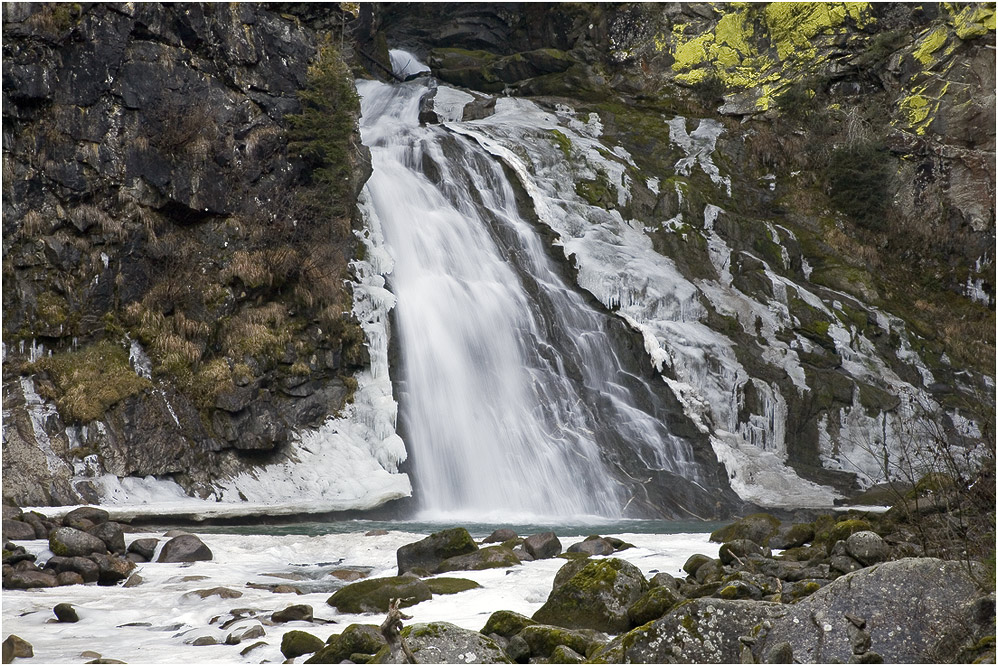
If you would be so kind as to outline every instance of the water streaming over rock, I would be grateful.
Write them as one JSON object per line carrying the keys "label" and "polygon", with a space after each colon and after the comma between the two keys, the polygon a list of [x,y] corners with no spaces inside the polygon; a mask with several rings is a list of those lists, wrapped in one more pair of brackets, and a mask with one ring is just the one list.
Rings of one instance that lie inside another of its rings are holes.
{"label": "water streaming over rock", "polygon": [[612,329],[622,325],[588,303],[560,273],[536,230],[519,214],[514,190],[500,163],[473,142],[438,125],[419,125],[419,101],[433,82],[419,79],[397,85],[361,80],[363,142],[371,148],[374,172],[367,185],[373,213],[380,223],[395,263],[389,285],[398,297],[396,314],[401,353],[400,410],[413,463],[415,494],[424,511],[486,513],[500,511],[555,515],[593,514],[611,517],[623,515],[653,471],[696,482],[699,474],[689,442],[670,434],[662,422],[667,411],[660,398],[618,357]]}

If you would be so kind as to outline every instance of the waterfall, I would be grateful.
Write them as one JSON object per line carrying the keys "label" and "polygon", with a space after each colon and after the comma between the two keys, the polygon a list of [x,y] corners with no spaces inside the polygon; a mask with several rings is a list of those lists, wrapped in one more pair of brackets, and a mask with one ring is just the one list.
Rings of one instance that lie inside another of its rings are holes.
{"label": "waterfall", "polygon": [[[397,297],[396,317],[400,364],[399,392],[400,414],[413,464],[414,494],[425,513],[440,515],[457,512],[564,516],[577,515],[622,516],[637,487],[651,479],[634,477],[634,470],[657,470],[696,482],[698,473],[689,443],[670,434],[663,424],[664,409],[642,379],[624,369],[611,336],[612,318],[586,301],[552,261],[538,232],[519,213],[514,189],[499,162],[471,140],[440,125],[419,125],[419,101],[434,82],[419,78],[405,83],[357,82],[362,101],[361,137],[372,153],[373,173],[365,188],[395,264],[388,284]],[[395,53],[393,63],[408,63],[406,74],[422,66]]]}

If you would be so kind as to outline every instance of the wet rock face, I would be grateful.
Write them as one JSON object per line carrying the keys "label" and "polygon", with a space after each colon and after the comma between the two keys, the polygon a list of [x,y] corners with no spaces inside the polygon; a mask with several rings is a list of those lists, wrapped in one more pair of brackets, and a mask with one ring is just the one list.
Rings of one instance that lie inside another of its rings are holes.
{"label": "wet rock face", "polygon": [[[93,5],[9,5],[3,14],[4,138],[4,268],[5,414],[4,451],[4,498],[23,504],[67,504],[99,501],[92,485],[72,482],[73,447],[95,474],[172,475],[189,490],[206,494],[213,479],[246,468],[243,452],[280,451],[293,429],[317,425],[341,407],[350,390],[339,377],[366,363],[361,338],[349,349],[327,337],[340,322],[309,323],[328,302],[303,307],[274,292],[289,285],[288,276],[261,253],[285,247],[298,252],[304,239],[284,235],[263,239],[270,229],[304,213],[296,197],[309,178],[309,167],[288,151],[288,116],[301,112],[298,94],[308,83],[308,66],[317,54],[315,34],[293,17],[250,6]],[[118,369],[74,387],[65,383],[100,339],[111,340],[129,358],[124,333],[147,346],[153,364],[132,358],[98,365]],[[208,338],[236,339],[218,323],[232,317],[246,319],[241,328],[269,326],[266,354],[239,342],[219,351]],[[35,383],[26,392],[15,378],[23,362],[33,361],[33,344],[66,357],[63,376],[57,367],[25,366]],[[330,252],[351,256],[350,222],[327,234]],[[349,170],[359,183],[366,171],[359,147],[348,154]],[[83,410],[66,395],[94,396],[103,391],[108,399]],[[28,419],[35,390],[53,411]],[[65,467],[37,451],[45,437]],[[78,429],[71,443],[67,428],[96,420],[101,426]],[[267,316],[245,311],[269,305]]]}

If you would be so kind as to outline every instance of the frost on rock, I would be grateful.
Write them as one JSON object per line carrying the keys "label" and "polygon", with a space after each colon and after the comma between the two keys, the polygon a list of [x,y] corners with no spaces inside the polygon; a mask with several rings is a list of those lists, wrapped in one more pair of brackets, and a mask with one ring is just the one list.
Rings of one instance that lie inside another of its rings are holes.
{"label": "frost on rock", "polygon": [[696,129],[692,132],[687,132],[685,118],[678,116],[668,121],[671,140],[675,143],[686,153],[686,157],[679,160],[675,166],[676,172],[682,175],[689,175],[693,166],[698,165],[711,180],[716,184],[724,186],[728,197],[731,197],[731,178],[726,176],[721,176],[719,169],[713,162],[711,156],[715,149],[717,139],[724,131],[723,125],[714,119],[701,119]]}
{"label": "frost on rock", "polygon": [[[839,494],[800,477],[788,466],[788,397],[779,383],[751,376],[737,357],[732,339],[706,325],[709,307],[758,341],[757,359],[784,372],[800,398],[812,392],[800,355],[820,352],[814,341],[795,332],[801,325],[790,309],[791,301],[801,301],[828,322],[827,333],[846,377],[903,397],[901,407],[868,414],[854,389],[853,405],[828,413],[819,425],[818,445],[824,467],[854,472],[861,487],[884,480],[883,452],[897,457],[906,443],[905,426],[913,419],[922,424],[938,407],[924,390],[934,378],[908,341],[903,322],[834,290],[795,281],[787,242],[798,243],[792,231],[782,226],[765,222],[768,239],[780,249],[776,267],[750,251],[733,249],[722,234],[724,209],[708,202],[703,211],[702,224],[687,225],[682,212],[660,224],[668,232],[702,234],[717,278],[691,280],[682,275],[672,260],[654,250],[642,222],[625,221],[617,210],[606,210],[583,201],[574,190],[575,183],[605,173],[610,183],[627,183],[635,168],[628,154],[604,143],[591,118],[582,120],[564,103],[548,113],[527,100],[507,98],[498,102],[495,115],[481,121],[448,125],[449,130],[471,137],[514,171],[529,196],[540,221],[558,233],[558,244],[577,269],[577,283],[642,334],[650,363],[660,372],[697,428],[710,435],[717,458],[726,466],[732,487],[745,499],[768,505],[828,506]],[[680,176],[699,168],[730,196],[731,180],[721,173],[711,156],[724,127],[706,118],[689,132],[686,118],[667,119],[671,140],[686,154],[674,167]],[[915,368],[923,380],[918,387],[899,377],[871,340],[851,322],[837,298],[867,312],[883,331],[898,333],[897,361]],[[731,262],[749,256],[771,285],[771,294],[747,294],[737,287]],[[556,129],[571,142],[572,161],[566,163],[556,143],[537,139]],[[658,175],[643,178],[651,191],[658,192],[661,181]],[[864,443],[880,441],[879,460]],[[800,256],[803,277],[811,275],[811,266]],[[753,409],[746,410],[746,391],[752,387]],[[687,207],[681,189],[676,186],[681,211]]]}

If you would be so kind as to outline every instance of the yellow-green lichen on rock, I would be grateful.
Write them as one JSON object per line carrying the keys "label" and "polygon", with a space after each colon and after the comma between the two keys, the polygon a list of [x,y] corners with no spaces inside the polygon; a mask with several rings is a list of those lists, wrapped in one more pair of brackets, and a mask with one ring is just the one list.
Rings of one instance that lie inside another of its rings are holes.
{"label": "yellow-green lichen on rock", "polygon": [[715,75],[729,92],[753,91],[757,93],[756,109],[762,111],[770,107],[775,93],[804,76],[824,58],[818,52],[819,47],[828,44],[851,26],[862,28],[873,20],[867,3],[771,3],[764,6],[747,3],[714,6],[720,16],[713,25],[675,23],[670,35],[660,35],[655,38],[656,47],[671,54],[676,81],[689,85],[695,85]]}
{"label": "yellow-green lichen on rock", "polygon": [[966,5],[947,2],[946,7],[952,11],[959,10],[952,19],[956,35],[963,40],[968,40],[983,36],[989,32],[995,31],[996,27],[995,9],[993,4],[978,4]]}
{"label": "yellow-green lichen on rock", "polygon": [[923,37],[919,40],[918,45],[913,53],[914,58],[924,65],[930,64],[934,61],[933,54],[941,48],[946,43],[948,31],[945,26],[939,26],[934,30],[930,31]]}

